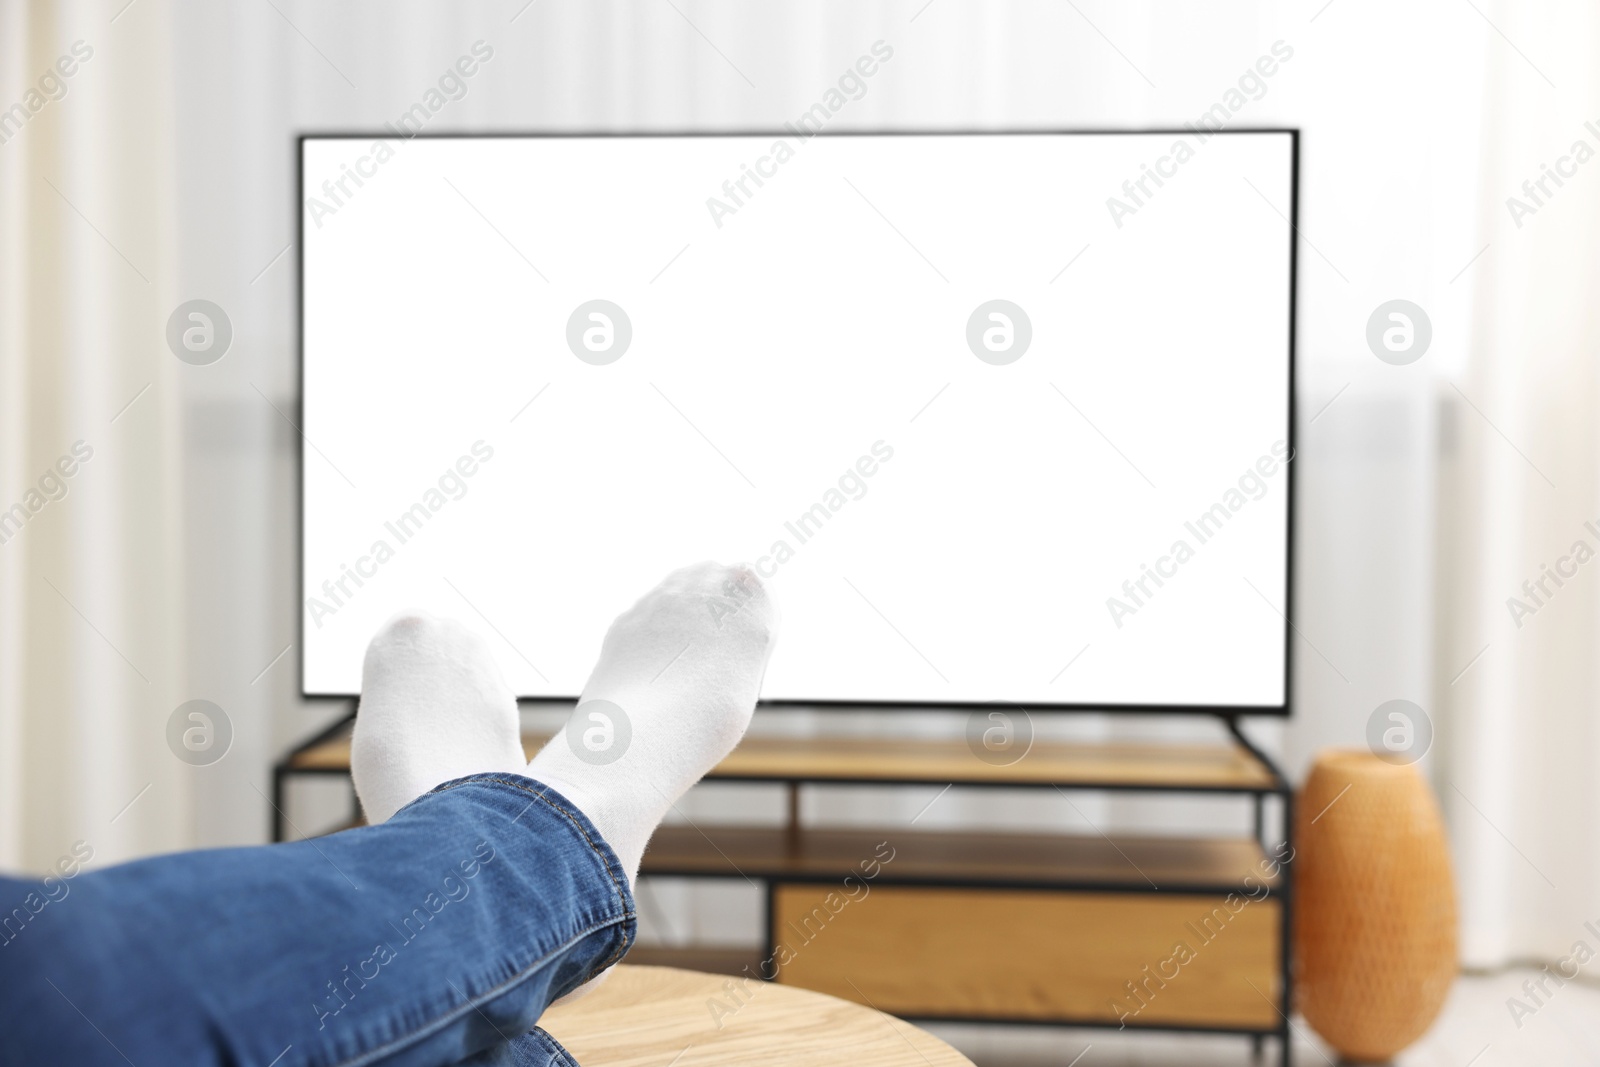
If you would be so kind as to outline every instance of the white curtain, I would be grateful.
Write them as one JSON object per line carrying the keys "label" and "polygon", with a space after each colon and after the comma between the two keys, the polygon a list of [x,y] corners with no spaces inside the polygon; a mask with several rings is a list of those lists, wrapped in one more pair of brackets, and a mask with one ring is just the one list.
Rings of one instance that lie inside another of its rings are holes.
{"label": "white curtain", "polygon": [[[126,10],[48,5],[3,8],[4,106],[79,36],[97,48],[69,88],[0,149],[1,507],[18,498],[47,462],[151,381],[73,486],[0,554],[0,861],[43,865],[100,808],[157,783],[114,827],[130,850],[263,839],[269,762],[291,741],[342,709],[298,697],[294,135],[319,130],[375,129],[405,111],[477,40],[495,49],[466,94],[430,119],[428,131],[754,128],[791,119],[877,39],[896,53],[840,128],[1094,127],[1184,124],[1211,107],[1277,41],[1294,51],[1236,121],[1303,128],[1295,720],[1254,729],[1298,776],[1319,747],[1363,744],[1368,715],[1389,698],[1413,699],[1433,716],[1438,739],[1424,766],[1447,808],[1463,892],[1466,960],[1481,965],[1564,952],[1600,891],[1591,648],[1600,629],[1588,567],[1518,631],[1503,602],[1600,516],[1591,418],[1596,161],[1516,229],[1503,200],[1581,136],[1597,107],[1595,15],[1573,3],[1376,7],[1361,0],[1219,4],[914,0],[747,5],[727,0],[320,5],[304,0],[183,6],[140,0]],[[917,824],[1205,825],[1240,814],[1204,806],[1091,803],[950,794]],[[234,723],[234,749],[219,765],[192,769],[167,756],[160,727],[173,705],[196,696],[218,702]],[[195,296],[220,303],[235,325],[234,349],[209,368],[177,364],[160,341],[166,313]],[[1434,324],[1433,348],[1409,368],[1379,363],[1363,342],[1370,311],[1397,296],[1422,304]],[[916,814],[927,796],[841,794],[808,810],[830,820]],[[705,937],[727,932],[726,908],[679,903],[670,926]],[[1103,735],[1195,731],[1194,725],[1084,722],[1071,729]],[[150,677],[151,697],[88,621]],[[84,614],[72,612],[38,575],[47,576]],[[111,241],[151,280],[135,278]]]}
{"label": "white curtain", "polygon": [[1600,571],[1576,545],[1600,551],[1600,379],[1596,373],[1600,326],[1594,311],[1600,276],[1600,161],[1577,162],[1600,151],[1600,16],[1591,5],[1505,5],[1494,12],[1506,40],[1489,52],[1477,245],[1485,249],[1473,278],[1470,359],[1459,380],[1441,388],[1448,414],[1439,541],[1446,554],[1439,575],[1440,643],[1435,685],[1446,716],[1437,782],[1450,817],[1463,896],[1463,957],[1470,966],[1565,956],[1600,913],[1600,731],[1596,666],[1600,659]]}
{"label": "white curtain", "polygon": [[43,870],[81,842],[94,852],[91,866],[188,844],[191,777],[165,745],[167,716],[183,701],[182,512],[178,493],[177,362],[164,348],[164,328],[172,302],[173,153],[170,70],[171,35],[165,9],[154,5],[138,19],[98,4],[6,5],[0,8],[0,153],[0,509],[0,692],[0,866]]}

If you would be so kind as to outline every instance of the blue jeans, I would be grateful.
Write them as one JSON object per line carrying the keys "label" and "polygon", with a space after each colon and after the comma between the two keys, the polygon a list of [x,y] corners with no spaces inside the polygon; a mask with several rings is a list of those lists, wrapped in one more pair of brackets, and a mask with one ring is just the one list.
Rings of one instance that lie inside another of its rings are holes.
{"label": "blue jeans", "polygon": [[571,1065],[567,1055],[536,1023],[547,1005],[619,960],[635,938],[635,909],[625,870],[586,817],[556,792],[517,774],[488,774],[448,782],[403,809],[386,823],[286,845],[204,851],[159,857],[42,883],[0,879],[0,1063],[163,1067],[198,1064],[298,1067],[302,1065]]}

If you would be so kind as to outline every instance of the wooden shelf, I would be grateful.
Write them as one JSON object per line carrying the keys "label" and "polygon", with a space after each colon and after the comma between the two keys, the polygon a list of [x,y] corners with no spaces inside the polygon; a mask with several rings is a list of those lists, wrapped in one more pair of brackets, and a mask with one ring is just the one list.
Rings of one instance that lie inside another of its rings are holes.
{"label": "wooden shelf", "polygon": [[[1096,789],[1245,792],[1268,792],[1280,787],[1272,770],[1245,748],[1232,744],[1075,743],[1039,741],[1018,763],[996,767],[977,758],[962,740],[750,736],[708,775],[709,779],[847,784],[951,784],[998,786],[1053,786]],[[293,754],[286,763],[290,773],[343,773],[349,771],[349,728]],[[522,742],[530,757],[549,739],[546,733],[525,733]]]}
{"label": "wooden shelf", "polygon": [[[1246,878],[1254,876],[1250,886],[1277,890],[1280,879],[1263,877],[1265,855],[1259,844],[1249,839],[918,831],[898,829],[801,829],[794,831],[761,827],[693,826],[669,825],[658,828],[643,858],[641,875],[789,881],[841,881],[849,874],[864,882],[863,864],[878,871],[871,883],[1059,889],[1082,888],[1218,893],[1242,890]],[[893,861],[875,865],[892,850]]]}
{"label": "wooden shelf", "polygon": [[992,765],[977,758],[962,740],[902,739],[752,737],[745,741],[713,771],[711,777],[825,782],[1083,786],[1097,788],[1135,788],[1243,791],[1274,788],[1271,770],[1245,750],[1235,745],[1037,742],[1019,762],[1005,766]]}
{"label": "wooden shelf", "polygon": [[1286,911],[1278,898],[1230,904],[1215,896],[1166,892],[1071,892],[884,885],[850,902],[829,884],[779,883],[774,890],[771,924],[781,982],[860,1001],[904,1017],[1171,1027],[1257,1033],[1284,1032],[1282,969]]}

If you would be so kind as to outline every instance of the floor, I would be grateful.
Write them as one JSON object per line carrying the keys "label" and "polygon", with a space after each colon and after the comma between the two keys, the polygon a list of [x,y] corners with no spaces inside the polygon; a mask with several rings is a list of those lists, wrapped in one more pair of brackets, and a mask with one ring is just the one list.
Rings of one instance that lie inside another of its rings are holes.
{"label": "floor", "polygon": [[[1513,1019],[1507,1000],[1513,996],[1532,1006],[1521,985],[1539,973],[1532,970],[1513,970],[1491,976],[1461,976],[1434,1027],[1394,1061],[1397,1067],[1571,1067],[1600,1064],[1600,985],[1572,983],[1553,991],[1532,1014]],[[1239,1067],[1251,1063],[1248,1039],[1150,1032],[1134,1034],[1113,1031],[926,1025],[928,1029],[960,1049],[980,1067]],[[1293,1062],[1300,1067],[1331,1067],[1339,1059],[1297,1019]],[[1277,1064],[1276,1052],[1269,1043],[1263,1063]]]}

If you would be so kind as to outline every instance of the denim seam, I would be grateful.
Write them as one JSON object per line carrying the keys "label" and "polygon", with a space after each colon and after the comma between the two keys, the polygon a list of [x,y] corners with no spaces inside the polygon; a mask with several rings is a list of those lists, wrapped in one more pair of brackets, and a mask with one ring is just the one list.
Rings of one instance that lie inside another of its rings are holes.
{"label": "denim seam", "polygon": [[620,900],[626,902],[627,893],[618,883],[617,875],[613,868],[610,860],[598,846],[574,814],[548,798],[548,785],[543,792],[533,790],[516,782],[497,776],[478,775],[437,787],[433,792],[444,792],[467,785],[488,782],[505,785],[533,796],[564,816],[581,835],[602,864]]}
{"label": "denim seam", "polygon": [[[447,785],[442,789],[451,789],[474,782],[490,782],[505,785],[533,796],[564,816],[581,835],[599,860],[611,881],[619,902],[624,904],[624,920],[635,913],[625,905],[629,896],[624,883],[619,885],[617,875],[610,860],[574,814],[548,798],[549,787],[545,786],[544,791],[536,791],[518,783],[501,777],[481,775],[463,782]],[[623,957],[631,946],[631,939],[625,934],[618,949],[603,963],[589,972],[586,981],[608,968]]]}
{"label": "denim seam", "polygon": [[577,1067],[576,1063],[571,1058],[564,1046],[552,1035],[539,1026],[535,1028],[546,1039],[544,1043],[549,1046],[555,1058],[550,1062],[557,1067]]}
{"label": "denim seam", "polygon": [[418,1028],[411,1033],[394,1039],[379,1047],[336,1062],[330,1067],[357,1067],[361,1064],[374,1062],[374,1058],[395,1052],[437,1032],[441,1028],[471,1010],[476,1012],[481,1004],[487,1003],[527,979],[530,974],[556,955],[594,933],[625,921],[629,916],[625,915],[589,927],[533,962],[499,985],[475,998],[470,998],[458,1008]]}
{"label": "denim seam", "polygon": [[[334,1067],[357,1067],[360,1063],[372,1062],[372,1057],[389,1052],[432,1034],[470,1009],[477,1010],[479,1004],[486,1003],[519,984],[549,959],[599,930],[625,922],[634,916],[634,911],[626,906],[627,894],[618,884],[611,862],[571,811],[549,799],[545,792],[538,792],[520,784],[500,777],[479,775],[440,786],[430,792],[439,793],[472,784],[491,783],[505,785],[533,796],[564,816],[580,834],[600,861],[610,880],[619,902],[624,904],[623,913],[619,916],[592,925],[550,952],[536,960],[500,985],[476,998],[469,998],[462,1008],[437,1019],[406,1036],[395,1039],[378,1048],[338,1062]],[[583,981],[588,981],[624,956],[631,945],[631,939],[625,932],[618,948],[604,963],[590,971]]]}
{"label": "denim seam", "polygon": [[[626,906],[628,895],[625,884],[619,885],[617,876],[607,855],[592,838],[583,824],[573,813],[550,799],[548,785],[541,791],[535,791],[517,782],[495,775],[480,774],[436,787],[432,792],[444,792],[472,784],[485,783],[501,784],[531,795],[565,817],[575,830],[579,832],[601,863],[612,883],[614,891],[620,903],[624,903],[624,920],[635,913]],[[589,973],[585,981],[608,968],[623,957],[631,945],[631,939],[625,935],[617,951],[603,963]]]}

